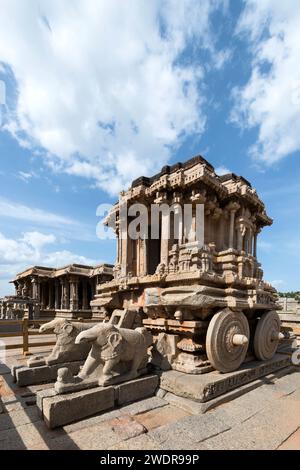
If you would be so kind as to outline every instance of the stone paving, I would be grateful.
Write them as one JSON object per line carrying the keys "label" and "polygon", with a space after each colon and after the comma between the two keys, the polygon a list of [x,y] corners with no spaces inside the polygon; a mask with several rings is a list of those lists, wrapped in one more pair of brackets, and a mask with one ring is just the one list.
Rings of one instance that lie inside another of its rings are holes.
{"label": "stone paving", "polygon": [[61,450],[76,449],[111,450],[115,449],[122,450],[140,449],[149,450],[181,450],[240,449],[300,449],[300,368],[294,370],[285,375],[279,372],[262,381],[263,385],[247,393],[204,414],[192,415],[193,407],[188,411],[186,406],[180,407],[180,401],[169,403],[160,395],[133,404],[53,430],[49,430],[39,416],[35,402],[35,391],[49,388],[49,384],[18,388],[11,378],[9,367],[17,356],[11,352],[4,363],[0,363],[0,393],[4,410],[0,415],[0,450],[9,449],[44,449]]}

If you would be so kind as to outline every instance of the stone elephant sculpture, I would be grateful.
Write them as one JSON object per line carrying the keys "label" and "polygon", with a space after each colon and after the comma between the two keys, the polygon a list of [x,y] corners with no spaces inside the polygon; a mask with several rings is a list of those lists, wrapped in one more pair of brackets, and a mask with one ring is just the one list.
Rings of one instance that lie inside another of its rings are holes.
{"label": "stone elephant sculpture", "polygon": [[98,385],[103,386],[110,385],[133,379],[137,377],[142,373],[146,371],[147,361],[148,361],[147,350],[153,341],[151,333],[144,328],[129,329],[121,328],[108,323],[101,323],[79,334],[76,339],[76,344],[87,344],[92,345],[90,352],[78,376],[72,377],[67,369],[63,368],[58,371],[58,378],[55,388],[58,393],[62,393],[66,391],[78,390],[87,386],[91,386]]}
{"label": "stone elephant sculpture", "polygon": [[35,365],[39,365],[43,360],[45,364],[50,365],[67,362],[78,361],[84,361],[90,351],[91,345],[84,343],[76,343],[75,340],[79,333],[94,326],[94,323],[88,323],[74,322],[64,319],[55,319],[41,326],[39,330],[40,333],[49,333],[51,332],[56,334],[56,343],[51,353],[46,357],[33,357],[28,363],[29,366]]}

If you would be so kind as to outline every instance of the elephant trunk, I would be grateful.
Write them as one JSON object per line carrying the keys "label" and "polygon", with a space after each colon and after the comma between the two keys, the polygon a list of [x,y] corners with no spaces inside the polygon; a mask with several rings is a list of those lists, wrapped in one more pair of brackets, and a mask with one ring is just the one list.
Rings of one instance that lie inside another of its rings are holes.
{"label": "elephant trunk", "polygon": [[65,320],[63,319],[55,319],[51,321],[47,323],[46,323],[39,328],[39,333],[49,332],[50,331],[54,331],[55,328],[59,325],[63,324]]}
{"label": "elephant trunk", "polygon": [[75,340],[75,344],[79,344],[85,342],[89,342],[94,341],[97,339],[97,335],[96,332],[92,331],[93,328],[89,328],[91,329],[85,330],[83,331],[78,334]]}

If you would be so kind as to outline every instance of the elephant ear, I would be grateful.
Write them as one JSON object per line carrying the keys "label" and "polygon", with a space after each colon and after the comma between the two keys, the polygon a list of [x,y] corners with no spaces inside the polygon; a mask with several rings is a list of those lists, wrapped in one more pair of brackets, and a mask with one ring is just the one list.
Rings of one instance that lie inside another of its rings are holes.
{"label": "elephant ear", "polygon": [[63,327],[63,331],[67,333],[68,334],[70,334],[73,330],[73,325],[70,323],[66,323]]}
{"label": "elephant ear", "polygon": [[118,351],[120,350],[122,343],[122,339],[123,339],[120,333],[116,331],[110,334],[108,338],[108,342],[113,349],[113,350]]}

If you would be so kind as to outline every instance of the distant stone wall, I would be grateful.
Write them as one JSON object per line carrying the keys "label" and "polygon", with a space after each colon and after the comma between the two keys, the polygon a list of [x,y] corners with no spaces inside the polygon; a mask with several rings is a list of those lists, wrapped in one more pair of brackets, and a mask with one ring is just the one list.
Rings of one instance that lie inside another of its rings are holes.
{"label": "distant stone wall", "polygon": [[279,298],[278,302],[282,307],[283,308],[282,312],[296,313],[300,314],[300,302],[299,302],[293,298]]}

